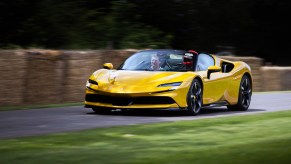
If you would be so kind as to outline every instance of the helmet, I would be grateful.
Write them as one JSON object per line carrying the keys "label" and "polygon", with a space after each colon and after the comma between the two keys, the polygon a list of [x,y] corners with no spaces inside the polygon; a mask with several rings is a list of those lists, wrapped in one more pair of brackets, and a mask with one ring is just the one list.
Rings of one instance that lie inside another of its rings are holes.
{"label": "helmet", "polygon": [[194,50],[190,50],[187,52],[192,53],[198,55],[198,52]]}
{"label": "helmet", "polygon": [[194,59],[194,55],[198,55],[198,54],[197,52],[193,50],[190,50],[184,54],[183,59],[183,63],[186,67],[188,69],[192,69],[193,67]]}

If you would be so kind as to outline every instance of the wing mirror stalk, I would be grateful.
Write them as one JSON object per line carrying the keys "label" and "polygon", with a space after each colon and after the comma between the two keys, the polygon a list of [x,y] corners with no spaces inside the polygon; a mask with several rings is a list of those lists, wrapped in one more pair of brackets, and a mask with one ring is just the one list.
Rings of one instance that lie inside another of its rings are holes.
{"label": "wing mirror stalk", "polygon": [[220,72],[221,71],[221,67],[217,66],[209,66],[207,72],[207,78],[210,79],[210,74],[216,72]]}

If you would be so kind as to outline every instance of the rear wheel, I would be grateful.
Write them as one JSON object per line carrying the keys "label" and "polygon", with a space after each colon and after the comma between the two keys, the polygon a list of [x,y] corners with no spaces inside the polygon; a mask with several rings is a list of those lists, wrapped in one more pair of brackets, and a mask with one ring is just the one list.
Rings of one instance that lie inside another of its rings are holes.
{"label": "rear wheel", "polygon": [[245,111],[248,110],[251,101],[252,91],[252,86],[251,81],[249,77],[250,76],[244,75],[240,83],[239,93],[238,102],[236,105],[231,105],[227,106],[229,110]]}
{"label": "rear wheel", "polygon": [[187,97],[187,103],[188,107],[187,108],[187,112],[191,115],[196,115],[200,112],[202,105],[202,94],[203,92],[201,83],[196,79],[194,79],[192,83],[190,88],[189,89]]}

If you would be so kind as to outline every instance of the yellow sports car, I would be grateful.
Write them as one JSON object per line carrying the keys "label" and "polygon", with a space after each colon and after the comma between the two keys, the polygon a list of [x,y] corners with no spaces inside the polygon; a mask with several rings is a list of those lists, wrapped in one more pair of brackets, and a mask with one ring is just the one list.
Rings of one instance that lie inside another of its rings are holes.
{"label": "yellow sports car", "polygon": [[252,90],[252,76],[250,66],[243,62],[239,61],[234,62],[222,59],[214,55],[203,53],[198,53],[192,50],[187,51],[183,50],[157,49],[159,50],[146,50],[140,51],[132,55],[122,64],[116,70],[111,63],[105,63],[102,69],[95,71],[89,78],[86,85],[85,107],[92,108],[95,112],[100,113],[108,112],[114,109],[126,110],[135,109],[175,109],[187,111],[190,115],[195,115],[199,113],[202,107],[215,105],[226,106],[230,110],[247,110],[251,102]]}

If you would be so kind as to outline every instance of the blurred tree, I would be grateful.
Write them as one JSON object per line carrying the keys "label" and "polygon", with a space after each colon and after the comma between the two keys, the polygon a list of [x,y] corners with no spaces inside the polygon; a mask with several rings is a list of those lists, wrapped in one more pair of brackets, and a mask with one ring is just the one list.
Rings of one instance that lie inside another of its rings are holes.
{"label": "blurred tree", "polygon": [[291,47],[290,34],[289,13],[291,6],[291,1],[285,0],[223,0],[219,1],[211,0],[157,0],[153,1],[143,0],[100,0],[96,1],[84,0],[66,0],[62,1],[52,0],[2,0],[0,3],[0,48],[35,47],[63,49],[88,49],[111,48],[160,48],[193,49],[213,53],[217,52],[223,47],[231,47],[234,52],[238,55],[256,55],[276,64],[285,65],[291,64],[285,59]]}
{"label": "blurred tree", "polygon": [[140,22],[138,13],[133,12],[137,6],[131,3],[124,1],[112,1],[112,5],[109,11],[105,13],[101,12],[97,12],[96,13],[97,9],[92,9],[89,13],[88,18],[90,23],[86,25],[94,34],[95,38],[94,42],[97,43],[96,48],[100,47],[115,48],[164,48],[169,46],[171,41],[171,35],[163,32],[157,28],[152,27],[141,22]]}
{"label": "blurred tree", "polygon": [[254,49],[255,53],[259,56],[263,57],[268,61],[274,64],[283,65],[291,65],[290,61],[285,59],[289,59],[289,53],[291,50],[291,26],[288,22],[290,15],[291,1],[285,0],[257,0],[252,7],[252,18],[256,24],[253,29],[253,35],[249,36],[250,40],[247,49]]}
{"label": "blurred tree", "polygon": [[28,2],[24,0],[17,0],[13,1],[7,0],[3,0],[1,1],[0,2],[0,38],[1,36],[0,45],[1,47],[5,47],[9,48],[12,47],[12,48],[16,46],[16,47],[24,45],[28,42],[30,42],[31,38],[27,38],[26,35],[27,31],[23,28],[24,25],[30,23],[29,19],[35,12],[37,8],[36,5],[36,1],[32,1]]}

